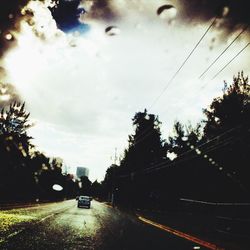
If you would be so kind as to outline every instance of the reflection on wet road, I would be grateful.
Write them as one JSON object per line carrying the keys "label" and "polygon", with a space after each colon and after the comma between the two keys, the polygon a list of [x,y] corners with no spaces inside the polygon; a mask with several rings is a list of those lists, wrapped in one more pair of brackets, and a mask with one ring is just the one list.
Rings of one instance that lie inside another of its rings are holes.
{"label": "reflection on wet road", "polygon": [[[6,238],[0,245],[0,249],[61,249],[95,249],[123,250],[127,249],[131,250],[146,249],[183,250],[194,249],[196,244],[167,233],[159,229],[155,228],[140,221],[134,216],[93,200],[92,205],[90,209],[81,208],[77,208],[77,204],[75,200],[71,200],[42,206],[38,208],[32,208],[20,209],[19,213],[25,213],[36,218],[25,224],[15,233]],[[18,209],[14,211],[17,213]]]}

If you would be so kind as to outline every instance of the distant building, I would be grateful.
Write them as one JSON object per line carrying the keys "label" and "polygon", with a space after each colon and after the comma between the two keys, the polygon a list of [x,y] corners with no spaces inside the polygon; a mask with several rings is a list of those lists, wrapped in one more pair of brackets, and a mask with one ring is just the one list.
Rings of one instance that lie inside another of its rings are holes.
{"label": "distant building", "polygon": [[89,174],[89,169],[84,167],[77,167],[76,171],[76,175],[78,179],[79,179],[84,176],[87,176],[88,178]]}

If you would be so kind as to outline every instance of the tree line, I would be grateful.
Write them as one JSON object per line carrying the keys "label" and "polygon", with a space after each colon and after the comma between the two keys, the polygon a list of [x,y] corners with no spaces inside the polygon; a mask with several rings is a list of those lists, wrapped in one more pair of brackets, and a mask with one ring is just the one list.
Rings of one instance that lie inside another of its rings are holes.
{"label": "tree line", "polygon": [[[32,143],[33,138],[28,135],[28,130],[32,125],[29,120],[30,114],[25,110],[25,103],[14,101],[9,104],[4,104],[0,113],[0,202],[37,201],[44,201],[59,200],[67,198],[74,198],[79,195],[87,195],[97,197],[103,197],[102,185],[97,180],[92,183],[86,175],[78,179],[72,174],[63,171],[63,161],[61,158],[49,157],[38,150]],[[60,190],[53,187],[59,184]]]}
{"label": "tree line", "polygon": [[250,200],[250,170],[249,166],[250,140],[250,86],[247,78],[242,72],[234,77],[231,86],[225,83],[221,96],[214,98],[210,105],[203,109],[204,119],[195,125],[186,124],[176,121],[173,127],[173,133],[166,138],[162,140],[161,124],[157,115],[149,114],[146,110],[136,113],[132,120],[135,132],[128,136],[128,145],[119,164],[110,166],[107,170],[103,183],[103,189],[107,199],[111,199],[118,205],[137,207],[160,207],[173,206],[179,202],[181,198],[217,202],[237,202]]}
{"label": "tree line", "polygon": [[[29,113],[26,111],[24,103],[13,102],[7,107],[2,107],[0,115],[0,201],[4,202],[9,201],[31,201],[39,199],[46,200],[51,200],[74,197],[78,191],[78,183],[73,180],[73,175],[62,172],[63,161],[59,158],[52,158],[48,157],[37,149],[32,143],[32,138],[28,135],[27,131],[32,125],[29,121]],[[53,189],[54,184],[60,185],[63,189],[61,192]]]}
{"label": "tree line", "polygon": [[[92,183],[87,177],[83,177],[79,180],[75,180],[73,175],[62,172],[63,161],[59,158],[49,158],[32,144],[32,140],[27,131],[32,125],[29,120],[29,114],[25,108],[25,104],[13,101],[9,106],[1,108],[0,122],[0,201],[36,200],[34,199],[52,200],[66,198],[74,198],[78,195],[89,195],[110,200],[119,205],[135,207],[164,207],[176,204],[182,198],[217,202],[249,201],[250,187],[250,169],[248,165],[250,146],[250,86],[246,77],[240,72],[233,80],[231,85],[224,84],[222,95],[215,98],[207,108],[203,109],[204,119],[195,125],[186,124],[176,121],[173,127],[173,133],[166,138],[162,139],[161,126],[158,116],[151,114],[146,110],[136,113],[132,120],[134,131],[128,138],[128,145],[118,165],[113,164],[107,169],[105,177],[101,184],[96,181]],[[54,183],[59,185],[64,189],[59,192],[53,189]]]}

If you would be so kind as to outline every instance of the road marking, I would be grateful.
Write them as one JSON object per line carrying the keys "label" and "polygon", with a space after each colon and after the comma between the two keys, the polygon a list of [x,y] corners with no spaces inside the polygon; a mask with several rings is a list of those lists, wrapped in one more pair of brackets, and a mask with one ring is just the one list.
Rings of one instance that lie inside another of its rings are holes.
{"label": "road marking", "polygon": [[[9,239],[21,233],[26,229],[24,228],[21,229],[10,234],[3,239],[0,239],[0,244],[5,242]],[[43,218],[36,222],[34,223],[37,224],[38,224],[55,215],[56,214],[52,214],[50,215],[49,215]]]}
{"label": "road marking", "polygon": [[[8,239],[13,237],[19,234],[25,230],[27,228],[23,228],[19,230],[10,234],[2,239],[0,239],[0,244],[6,242]],[[51,217],[56,215],[57,214],[62,212],[70,208],[71,207],[67,207],[65,208],[64,208],[60,210],[55,213],[49,214],[51,215],[46,216],[43,218],[33,223],[38,224],[46,220]],[[57,203],[59,202],[54,202]]]}
{"label": "road marking", "polygon": [[13,204],[1,205],[0,208],[0,210],[9,210],[16,209],[20,209],[24,208],[23,209],[27,208],[30,209],[34,209],[38,208],[43,207],[54,205],[62,203],[69,202],[73,201],[73,199],[70,199],[70,200],[54,202],[48,202],[50,201],[37,203],[25,204],[17,204],[19,203]]}
{"label": "road marking", "polygon": [[160,224],[147,219],[141,216],[138,216],[138,219],[146,223],[158,228],[167,232],[175,235],[182,238],[198,244],[209,249],[216,250],[224,250],[224,248],[221,248],[212,243],[208,242],[193,236],[188,234],[174,229],[167,226],[163,225]]}
{"label": "road marking", "polygon": [[[0,239],[0,244],[5,242],[9,239],[21,233],[26,229],[24,228],[23,228],[19,230],[10,234],[3,239]],[[41,219],[34,223],[37,224],[38,224],[55,215],[54,213],[52,214],[51,214]]]}
{"label": "road marking", "polygon": [[3,239],[0,239],[0,244],[6,242],[8,239],[13,237],[17,235],[25,230],[24,228],[23,228],[19,230],[10,234]]}
{"label": "road marking", "polygon": [[52,214],[51,214],[41,219],[37,222],[37,224],[42,222],[47,219],[55,215],[54,213]]}

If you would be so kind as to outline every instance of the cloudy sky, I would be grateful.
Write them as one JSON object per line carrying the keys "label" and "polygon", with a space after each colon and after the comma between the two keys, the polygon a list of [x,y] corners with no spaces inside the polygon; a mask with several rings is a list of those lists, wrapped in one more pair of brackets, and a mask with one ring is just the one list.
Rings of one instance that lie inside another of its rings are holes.
{"label": "cloudy sky", "polygon": [[[117,147],[117,155],[121,155],[127,145],[127,136],[133,132],[131,119],[136,112],[148,108],[149,112],[158,115],[162,125],[163,138],[167,138],[175,120],[196,122],[202,119],[202,108],[207,107],[213,98],[221,94],[224,80],[230,83],[234,74],[242,70],[249,76],[249,66],[250,46],[245,49],[217,76],[211,80],[228,62],[249,43],[249,28],[244,32],[200,80],[200,75],[249,23],[249,18],[246,12],[247,1],[209,1],[200,2],[196,0],[189,1],[137,0],[111,0],[107,1],[89,0],[82,1],[74,0],[61,0],[58,6],[49,10],[50,1],[26,1],[27,5],[22,6],[23,16],[31,9],[33,14],[31,18],[20,18],[14,22],[20,22],[18,29],[8,26],[4,35],[6,46],[1,52],[1,67],[5,69],[4,80],[14,85],[22,100],[24,100],[35,124],[30,133],[34,138],[33,143],[48,155],[61,157],[74,173],[76,165],[90,168],[90,179],[102,180],[106,169],[112,162],[111,158]],[[216,21],[182,69],[170,83],[170,80],[212,22],[217,15]],[[12,40],[12,35],[16,40],[11,47],[7,42]]]}

